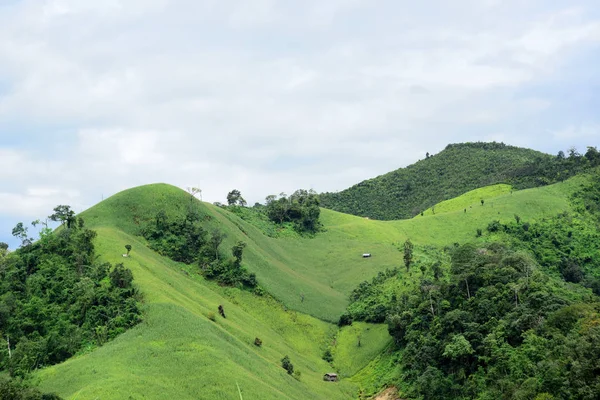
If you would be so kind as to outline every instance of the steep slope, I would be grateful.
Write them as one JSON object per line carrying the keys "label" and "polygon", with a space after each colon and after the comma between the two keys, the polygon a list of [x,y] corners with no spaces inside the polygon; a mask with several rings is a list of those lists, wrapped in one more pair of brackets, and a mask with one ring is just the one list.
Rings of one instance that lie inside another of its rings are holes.
{"label": "steep slope", "polygon": [[[224,209],[196,201],[179,188],[162,184],[145,186],[121,192],[83,213],[87,225],[93,227],[114,227],[130,234],[136,234],[144,223],[153,219],[159,209],[172,216],[183,215],[191,204],[205,217],[207,229],[220,228],[227,236],[222,247],[228,249],[238,240],[244,240],[248,245],[244,253],[245,265],[258,276],[259,283],[287,306],[334,323],[346,307],[348,293],[359,283],[388,268],[402,265],[402,255],[398,249],[398,244],[409,238],[417,245],[445,245],[472,240],[477,228],[485,228],[491,220],[509,221],[518,213],[524,219],[533,220],[569,209],[568,197],[581,178],[574,178],[559,184],[502,194],[496,197],[486,197],[483,207],[478,198],[465,214],[461,208],[401,221],[376,221],[322,209],[322,221],[326,230],[313,238],[271,238],[264,235],[259,229]],[[362,252],[371,252],[373,256],[370,260],[361,257]]]}
{"label": "steep slope", "polygon": [[325,193],[321,195],[321,203],[323,207],[350,214],[383,220],[389,220],[409,218],[440,202],[481,187],[501,183],[511,184],[518,189],[539,186],[561,180],[573,175],[577,170],[569,162],[537,151],[496,143],[464,143],[449,145],[440,153],[419,161],[414,164],[362,182],[338,193]]}
{"label": "steep slope", "polygon": [[[452,207],[439,207],[445,211],[401,221],[377,221],[324,210],[322,216],[325,231],[312,238],[269,238],[257,228],[224,209],[200,202],[178,188],[163,184],[143,186],[119,193],[81,214],[88,226],[98,230],[96,246],[103,259],[112,263],[123,262],[132,270],[136,283],[146,298],[145,321],[103,347],[37,373],[41,389],[58,393],[71,399],[120,398],[190,398],[234,399],[239,397],[238,387],[245,398],[333,399],[355,397],[357,388],[350,380],[332,384],[321,381],[322,374],[333,368],[321,359],[324,350],[333,345],[334,365],[346,377],[354,374],[380,352],[389,342],[385,327],[361,325],[342,329],[335,340],[336,326],[323,321],[336,321],[347,305],[349,292],[360,282],[387,268],[401,265],[400,243],[410,237],[416,245],[444,245],[472,240],[476,228],[486,226],[491,219],[511,220],[517,212],[525,219],[533,220],[569,209],[568,196],[586,178],[578,177],[556,185],[513,192],[490,190],[484,192],[497,197],[486,198],[483,207],[478,202],[466,211]],[[258,276],[259,283],[283,303],[236,289],[220,287],[200,277],[198,267],[173,262],[148,249],[144,239],[136,235],[145,223],[152,222],[160,209],[171,216],[184,215],[190,206],[201,214],[208,230],[217,227],[228,235],[222,246],[225,250],[238,240],[244,240],[248,245],[244,254],[244,265]],[[279,365],[283,355],[288,355],[302,375],[299,380],[287,375]],[[220,303],[225,307],[227,318],[210,319]],[[126,243],[134,246],[130,258],[121,257]],[[354,345],[357,335],[363,339],[359,352]],[[263,340],[263,347],[253,345],[255,336]],[[372,259],[362,259],[364,250],[373,253]],[[462,207],[472,198],[468,196],[457,202]]]}
{"label": "steep slope", "polygon": [[[139,239],[113,228],[102,227],[98,231],[97,248],[103,259],[115,262],[123,261],[134,274],[136,284],[144,294],[146,301],[144,322],[99,349],[72,359],[62,364],[39,371],[36,376],[43,390],[56,392],[68,399],[124,398],[181,399],[237,399],[240,391],[245,398],[276,399],[340,399],[353,397],[354,387],[343,382],[334,385],[321,381],[322,374],[331,368],[320,358],[327,339],[333,335],[333,326],[308,316],[289,311],[273,300],[230,288],[221,288],[205,281],[191,270],[182,269],[183,265],[172,262],[147,249]],[[287,354],[301,374],[299,380],[287,374],[280,366],[280,359]],[[120,251],[127,242],[133,246],[131,257],[123,259]],[[223,305],[227,318],[223,318],[216,313],[218,305]],[[260,347],[254,345],[254,337],[260,337],[264,344]]]}

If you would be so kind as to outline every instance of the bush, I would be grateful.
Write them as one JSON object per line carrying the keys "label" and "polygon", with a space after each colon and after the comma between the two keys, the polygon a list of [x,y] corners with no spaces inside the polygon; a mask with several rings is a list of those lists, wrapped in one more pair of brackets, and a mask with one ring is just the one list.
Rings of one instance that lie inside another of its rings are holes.
{"label": "bush", "polygon": [[481,237],[482,235],[482,229],[479,229],[479,227],[476,231],[476,237]]}
{"label": "bush", "polygon": [[256,337],[254,341],[254,345],[258,347],[261,347],[262,345],[262,340],[260,338]]}
{"label": "bush", "polygon": [[293,374],[293,376],[296,380],[300,381],[301,377],[301,372],[299,370],[295,370]]}
{"label": "bush", "polygon": [[282,368],[284,368],[290,376],[291,375],[294,373],[294,367],[290,360],[288,356],[286,355],[281,361]]}
{"label": "bush", "polygon": [[341,315],[338,322],[338,326],[341,327],[348,325],[351,325],[353,321],[351,316],[347,313]]}
{"label": "bush", "polygon": [[501,227],[501,223],[497,220],[496,220],[488,224],[487,230],[491,233],[497,232],[499,231]]}
{"label": "bush", "polygon": [[216,322],[216,316],[214,312],[209,312],[207,315],[208,319],[214,322],[215,320]]}
{"label": "bush", "polygon": [[333,362],[333,356],[330,350],[331,349],[327,349],[324,353],[322,357],[322,359],[330,363]]}

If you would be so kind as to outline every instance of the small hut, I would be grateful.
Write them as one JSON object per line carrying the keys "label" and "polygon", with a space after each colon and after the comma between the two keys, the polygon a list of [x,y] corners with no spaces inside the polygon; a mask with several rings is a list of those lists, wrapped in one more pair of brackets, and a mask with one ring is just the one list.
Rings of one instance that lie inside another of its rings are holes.
{"label": "small hut", "polygon": [[368,258],[371,257],[371,253],[363,253],[362,257],[364,258]]}
{"label": "small hut", "polygon": [[335,382],[339,381],[338,380],[338,375],[335,373],[326,373],[323,378],[324,381]]}

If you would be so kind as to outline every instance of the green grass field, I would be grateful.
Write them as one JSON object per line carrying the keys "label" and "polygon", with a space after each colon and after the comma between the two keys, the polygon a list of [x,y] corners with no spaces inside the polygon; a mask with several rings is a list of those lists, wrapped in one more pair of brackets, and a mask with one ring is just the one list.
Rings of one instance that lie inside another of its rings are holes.
{"label": "green grass field", "polygon": [[[402,267],[401,245],[408,237],[418,246],[433,245],[441,246],[474,240],[476,228],[485,228],[491,220],[509,221],[517,214],[526,222],[569,209],[568,196],[585,178],[576,178],[556,185],[510,193],[510,188],[494,186],[469,193],[436,206],[436,213],[400,221],[377,221],[324,210],[321,218],[326,230],[313,238],[293,237],[273,238],[266,236],[256,227],[224,209],[192,199],[186,192],[165,184],[148,185],[119,193],[83,213],[87,225],[99,231],[96,246],[103,259],[115,263],[122,262],[133,271],[135,282],[145,297],[145,318],[143,323],[100,348],[86,352],[62,364],[39,371],[35,377],[44,391],[56,391],[67,399],[141,398],[164,399],[239,399],[238,385],[244,399],[320,399],[355,398],[359,387],[369,384],[368,371],[378,368],[372,363],[391,342],[384,325],[355,324],[338,331],[334,323],[347,305],[349,292],[359,283],[390,267]],[[279,301],[236,289],[220,287],[203,279],[196,267],[175,263],[149,250],[142,238],[136,235],[143,224],[152,221],[158,210],[163,209],[170,216],[181,215],[191,206],[203,215],[208,229],[218,227],[228,235],[221,248],[227,249],[240,239],[248,244],[244,254],[244,264],[257,275],[260,284]],[[322,375],[333,367],[321,359],[324,350],[331,347],[334,354],[333,366],[345,377],[358,376],[335,384],[322,381]],[[301,374],[299,380],[289,376],[280,366],[280,359],[287,354]],[[124,244],[133,245],[131,258],[123,258]],[[224,305],[227,319],[221,318],[216,311],[219,304]],[[255,336],[264,340],[260,349],[253,344]],[[374,255],[366,260],[360,256],[368,251]],[[208,318],[210,313],[217,314],[215,323]],[[357,347],[357,336],[361,336],[361,346]],[[417,247],[417,255],[427,256]],[[486,199],[482,207],[478,198]]]}

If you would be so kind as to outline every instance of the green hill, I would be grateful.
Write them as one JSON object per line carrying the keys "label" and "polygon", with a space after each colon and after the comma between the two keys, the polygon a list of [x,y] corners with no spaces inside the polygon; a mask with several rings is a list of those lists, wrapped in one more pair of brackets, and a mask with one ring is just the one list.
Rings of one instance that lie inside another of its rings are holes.
{"label": "green hill", "polygon": [[576,156],[568,158],[554,157],[534,150],[515,147],[499,143],[464,143],[448,145],[441,153],[430,156],[411,165],[359,183],[345,190],[335,193],[323,193],[320,198],[323,207],[342,212],[382,220],[390,220],[410,218],[439,203],[480,187],[502,183],[511,185],[517,189],[536,187],[563,180],[573,175],[584,167],[585,158]]}
{"label": "green hill", "polygon": [[[344,377],[369,375],[370,364],[391,342],[384,325],[358,324],[340,330],[333,324],[348,305],[348,294],[361,282],[388,268],[399,267],[403,261],[398,246],[409,237],[416,245],[417,257],[426,258],[429,244],[442,246],[473,240],[477,228],[483,228],[493,219],[512,221],[516,212],[529,222],[570,209],[568,197],[586,178],[577,177],[555,185],[512,192],[496,188],[481,189],[476,196],[466,195],[453,206],[439,206],[439,212],[401,221],[377,221],[322,209],[323,231],[313,238],[295,237],[269,238],[258,228],[225,209],[197,201],[181,189],[165,184],[148,185],[119,193],[81,214],[89,227],[97,231],[96,248],[103,261],[122,262],[132,270],[136,284],[145,298],[144,322],[97,349],[92,349],[61,364],[38,371],[34,377],[43,391],[58,393],[68,399],[124,398],[235,399],[241,397],[268,399],[317,399],[356,398],[358,388],[367,378],[344,380],[336,384],[322,381],[322,373],[335,369]],[[151,251],[138,231],[161,210],[173,217],[184,215],[190,207],[200,214],[208,229],[217,227],[226,233],[224,249],[243,239],[247,244],[243,263],[257,275],[259,284],[276,298],[258,296],[248,291],[220,286],[201,277],[198,267],[176,263]],[[297,380],[280,367],[280,359],[287,354],[301,374]],[[320,358],[329,347],[335,360],[331,366]],[[465,214],[464,207],[480,196],[486,197],[484,206],[476,203]],[[125,243],[133,246],[130,258],[122,258]],[[228,317],[224,319],[215,312],[221,303]],[[257,336],[264,342],[260,348],[252,344]],[[373,258],[362,259],[362,252],[372,252]],[[357,348],[357,337],[362,345]]]}

